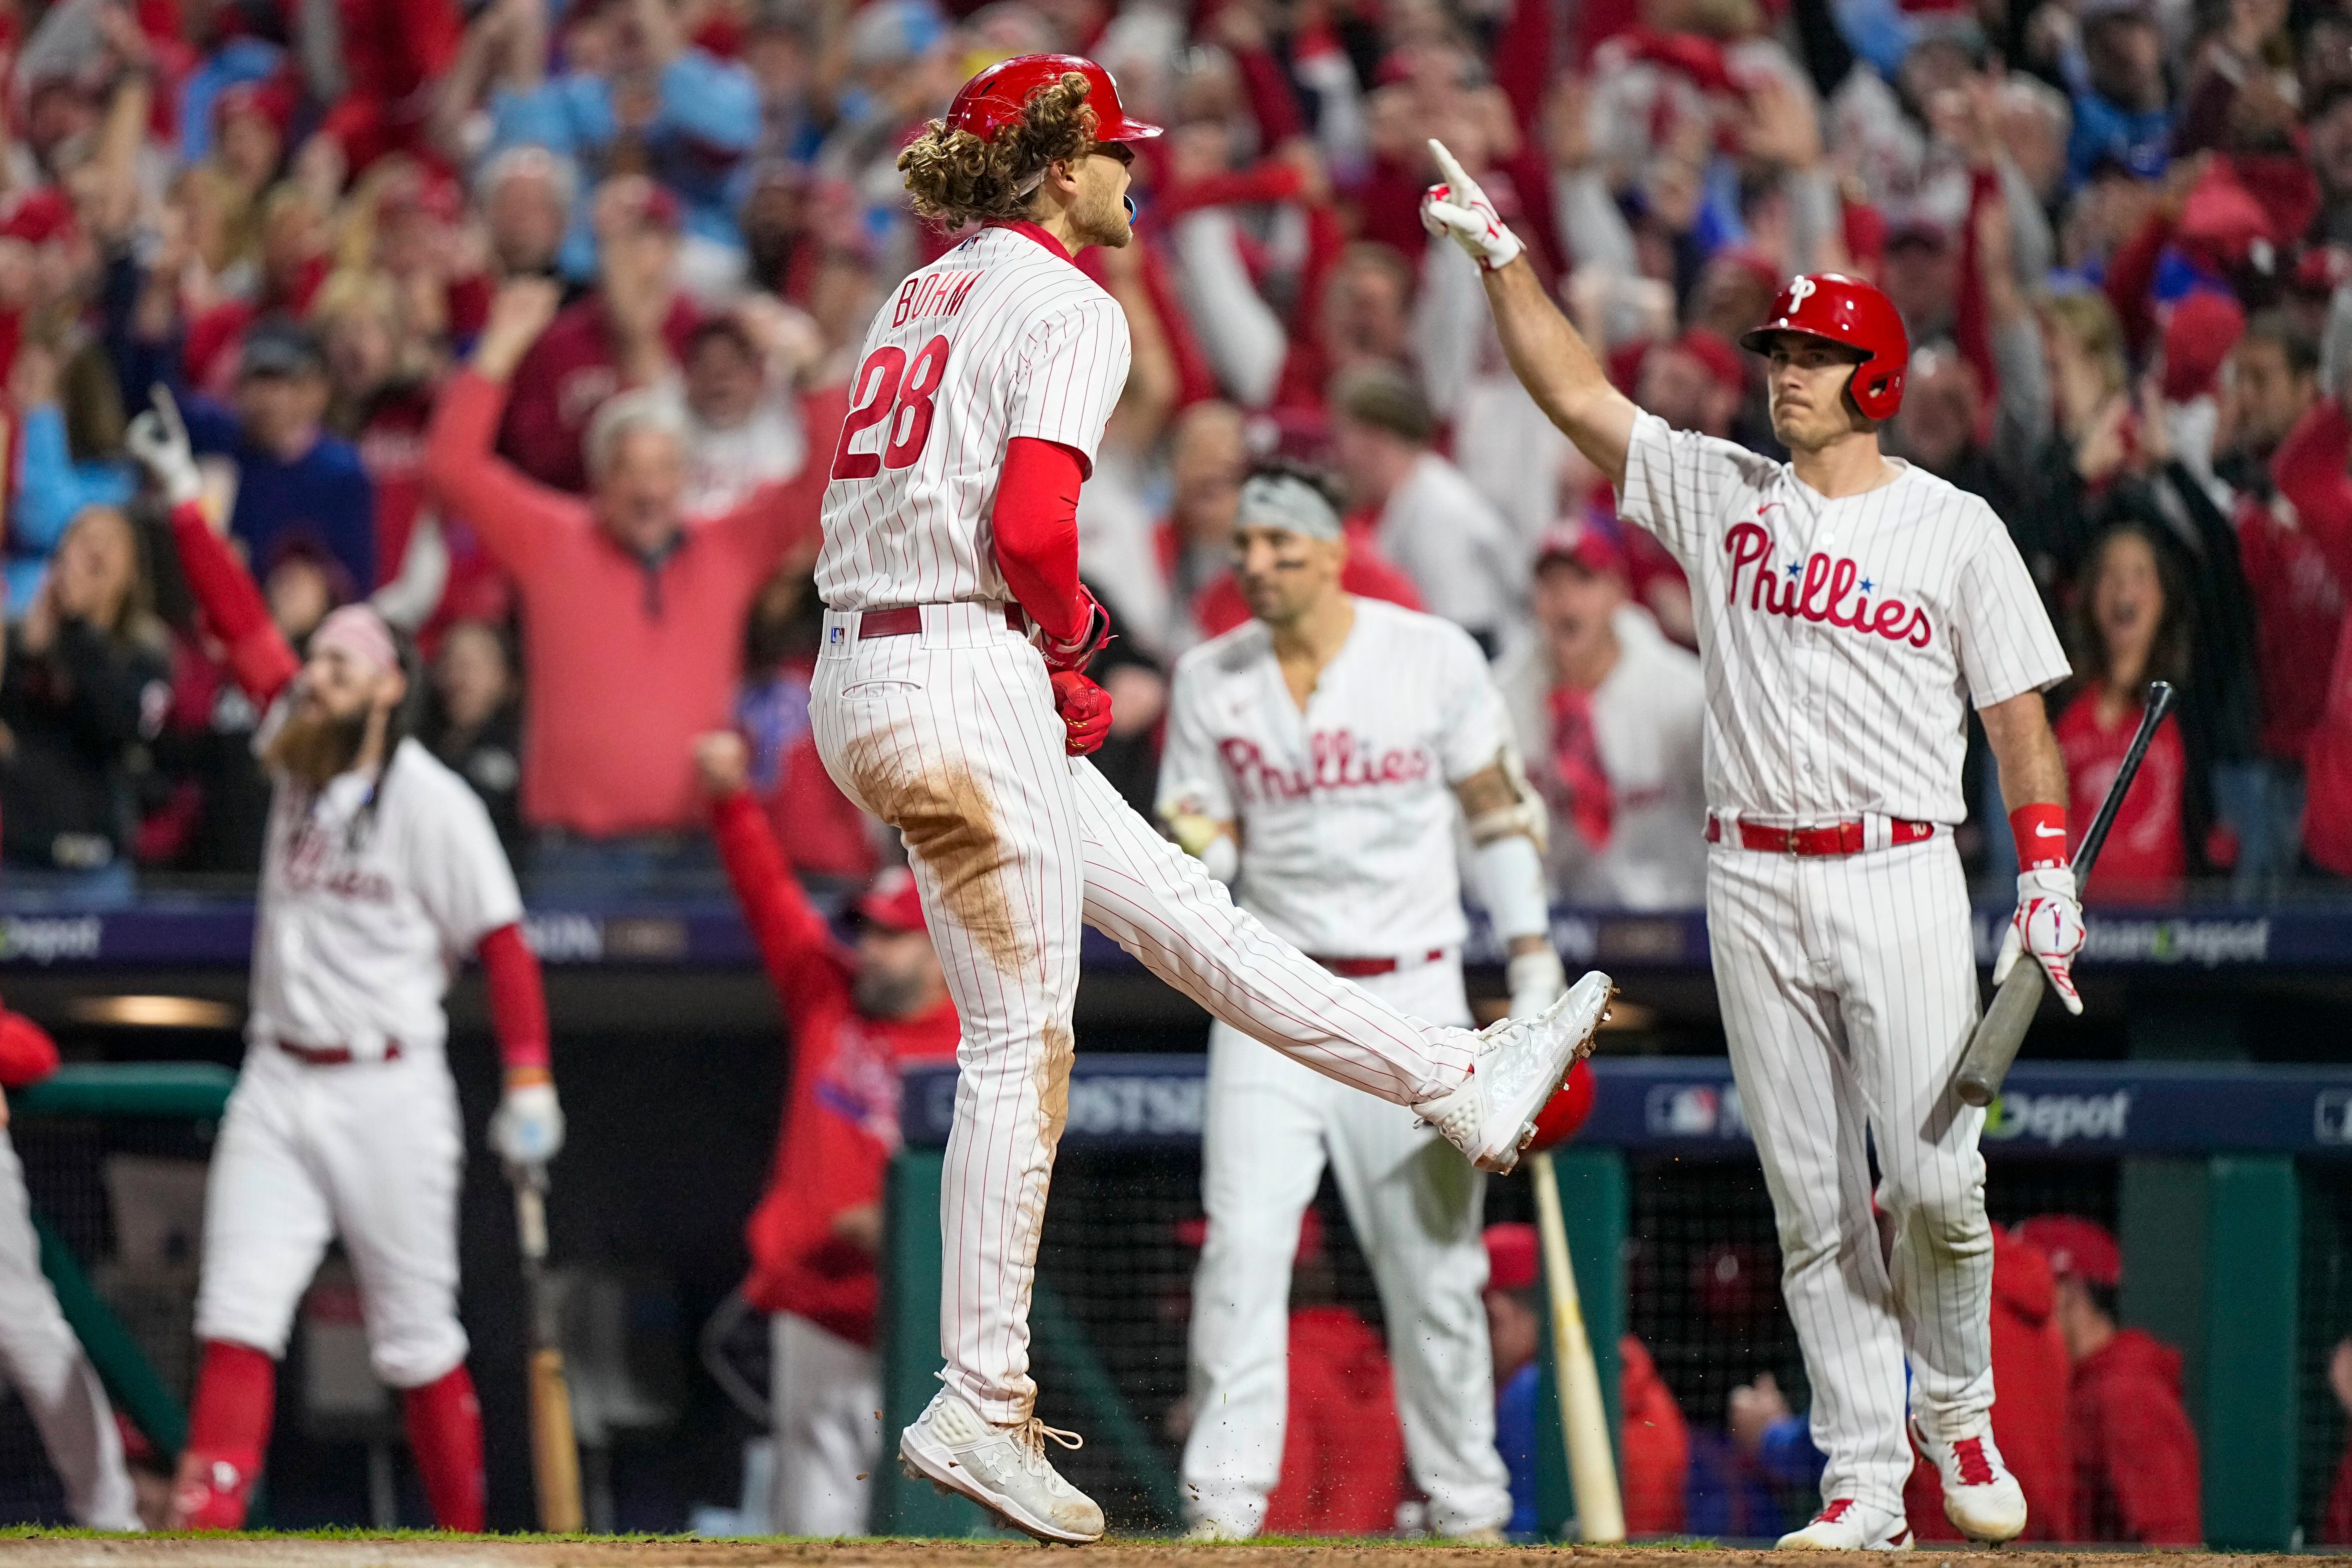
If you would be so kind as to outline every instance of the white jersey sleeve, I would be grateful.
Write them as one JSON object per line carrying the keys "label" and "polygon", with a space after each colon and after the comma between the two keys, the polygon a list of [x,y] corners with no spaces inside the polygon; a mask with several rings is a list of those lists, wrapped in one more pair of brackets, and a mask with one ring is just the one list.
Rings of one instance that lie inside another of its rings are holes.
{"label": "white jersey sleeve", "polygon": [[1167,731],[1157,788],[1156,809],[1163,813],[1188,800],[1192,809],[1218,821],[1237,821],[1240,816],[1224,764],[1210,726],[1209,709],[1216,681],[1210,662],[1217,657],[1223,640],[1190,652],[1178,664],[1172,680]]}
{"label": "white jersey sleeve", "polygon": [[1482,651],[1468,634],[1450,626],[1442,641],[1442,688],[1452,695],[1447,704],[1450,717],[1439,740],[1441,770],[1447,784],[1454,786],[1494,765],[1506,746],[1513,744],[1511,722],[1499,689]]}
{"label": "white jersey sleeve", "polygon": [[[478,797],[456,776],[445,774],[431,782],[457,785],[455,789],[441,788],[432,813],[418,817],[410,846],[414,860],[408,870],[416,898],[450,952],[469,953],[488,934],[521,919],[523,911],[515,876],[486,810]],[[425,770],[411,768],[412,777]]]}
{"label": "white jersey sleeve", "polygon": [[1731,442],[1674,429],[1656,414],[1638,413],[1628,444],[1625,482],[1617,505],[1621,517],[1649,531],[1689,570],[1708,542],[1729,501],[1769,479],[1778,465]]}
{"label": "white jersey sleeve", "polygon": [[1080,453],[1090,473],[1107,421],[1125,384],[1132,350],[1123,314],[1116,300],[1098,294],[1078,298],[1034,325],[1024,346],[1023,370],[1014,386],[1006,438],[1027,437],[1061,444]]}
{"label": "white jersey sleeve", "polygon": [[1983,542],[1958,571],[1952,613],[1952,631],[1962,672],[1973,705],[1979,709],[2060,682],[2071,674],[2070,664],[2029,571],[2007,529],[1980,501]]}

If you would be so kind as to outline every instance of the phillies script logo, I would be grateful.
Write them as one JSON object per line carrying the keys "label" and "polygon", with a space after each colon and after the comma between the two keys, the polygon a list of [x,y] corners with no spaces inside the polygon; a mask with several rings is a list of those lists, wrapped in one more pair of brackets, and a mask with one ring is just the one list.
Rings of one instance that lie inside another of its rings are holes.
{"label": "phillies script logo", "polygon": [[1433,763],[1422,748],[1375,751],[1371,745],[1349,731],[1315,732],[1310,740],[1310,762],[1307,768],[1285,768],[1265,759],[1257,743],[1243,737],[1228,737],[1220,742],[1220,756],[1239,783],[1244,798],[1292,800],[1307,799],[1313,791],[1410,783],[1427,778]]}
{"label": "phillies script logo", "polygon": [[1770,534],[1757,522],[1742,521],[1727,531],[1725,548],[1731,560],[1727,604],[1736,603],[1740,593],[1742,571],[1750,567],[1757,569],[1748,587],[1751,610],[1839,626],[1925,649],[1932,641],[1932,625],[1925,607],[1910,605],[1892,595],[1872,600],[1874,585],[1851,558],[1832,559],[1818,551],[1802,562],[1778,562]]}

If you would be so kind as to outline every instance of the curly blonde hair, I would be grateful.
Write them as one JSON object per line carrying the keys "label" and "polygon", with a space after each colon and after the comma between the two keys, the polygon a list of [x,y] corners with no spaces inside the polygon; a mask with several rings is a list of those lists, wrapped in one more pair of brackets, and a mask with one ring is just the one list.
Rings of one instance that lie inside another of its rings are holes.
{"label": "curly blonde hair", "polygon": [[1084,76],[1071,71],[1028,99],[1021,124],[1004,129],[992,142],[936,119],[900,155],[897,163],[919,216],[949,228],[974,220],[1014,218],[1024,214],[1045,171],[1055,161],[1080,159],[1094,150],[1097,116],[1086,104],[1090,87]]}

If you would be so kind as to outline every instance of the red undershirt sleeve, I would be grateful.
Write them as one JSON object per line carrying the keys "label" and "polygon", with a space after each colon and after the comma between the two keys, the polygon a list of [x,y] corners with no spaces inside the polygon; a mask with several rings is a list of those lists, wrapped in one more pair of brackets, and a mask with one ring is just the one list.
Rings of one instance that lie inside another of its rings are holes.
{"label": "red undershirt sleeve", "polygon": [[1076,510],[1086,465],[1078,453],[1060,444],[1027,437],[1013,437],[1008,443],[991,518],[994,558],[1010,589],[1027,614],[1052,637],[1066,641],[1081,632],[1085,601],[1079,582]]}
{"label": "red undershirt sleeve", "polygon": [[545,1073],[551,1067],[548,1019],[540,964],[515,924],[508,924],[484,936],[478,948],[486,972],[488,1009],[507,1072],[533,1070]]}
{"label": "red undershirt sleeve", "polygon": [[234,678],[257,707],[266,708],[299,670],[299,662],[270,618],[260,591],[252,576],[207,522],[198,503],[187,502],[172,508],[171,528],[184,575],[192,594],[215,634],[227,648],[227,661]]}

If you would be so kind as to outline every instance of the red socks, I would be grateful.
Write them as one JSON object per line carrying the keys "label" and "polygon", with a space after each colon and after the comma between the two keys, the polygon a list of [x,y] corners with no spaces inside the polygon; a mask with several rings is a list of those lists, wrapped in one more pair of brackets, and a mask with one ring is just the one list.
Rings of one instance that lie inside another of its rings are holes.
{"label": "red socks", "polygon": [[176,1476],[173,1502],[174,1527],[191,1530],[235,1530],[242,1528],[252,1489],[261,1469],[274,1416],[275,1364],[268,1354],[246,1345],[217,1340],[205,1342],[192,1411],[190,1437]]}
{"label": "red socks", "polygon": [[437,1527],[446,1531],[478,1533],[485,1528],[483,1437],[478,1401],[468,1372],[462,1363],[438,1381],[404,1391],[404,1407],[411,1446]]}
{"label": "red socks", "polygon": [[[235,1531],[243,1527],[251,1492],[261,1469],[274,1414],[275,1364],[264,1352],[229,1342],[205,1343],[195,1392],[189,1440],[175,1479],[173,1505],[175,1529]],[[405,1391],[403,1396],[408,1437],[436,1522],[444,1531],[479,1533],[485,1526],[483,1438],[478,1402],[468,1371],[461,1364],[432,1384]]]}

